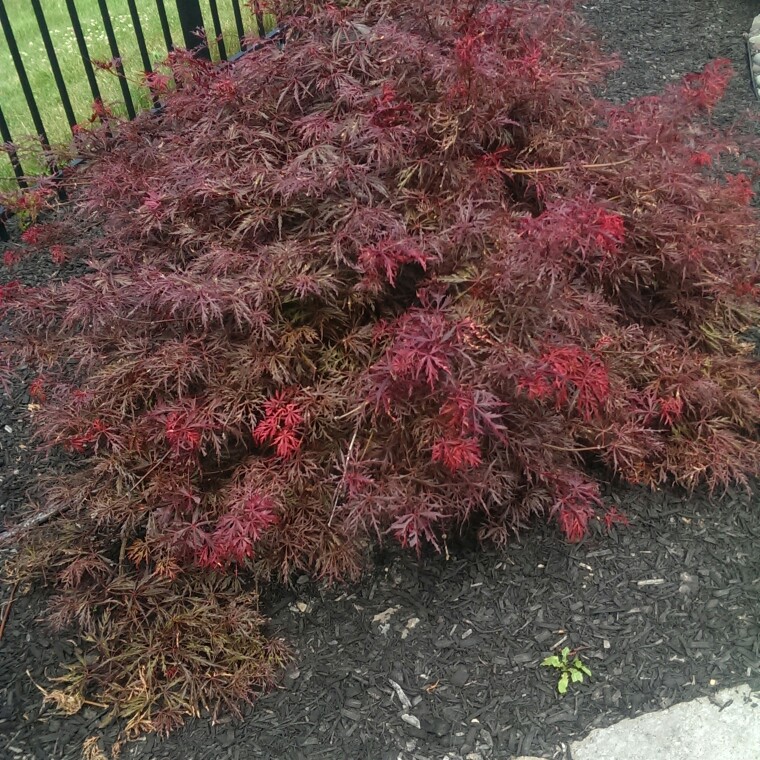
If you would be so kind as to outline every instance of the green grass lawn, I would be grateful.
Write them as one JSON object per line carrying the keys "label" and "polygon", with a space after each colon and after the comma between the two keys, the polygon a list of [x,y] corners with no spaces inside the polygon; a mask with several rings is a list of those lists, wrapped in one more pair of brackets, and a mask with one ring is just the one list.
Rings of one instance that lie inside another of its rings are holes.
{"label": "green grass lawn", "polygon": [[[12,27],[51,143],[68,141],[70,133],[30,0],[4,0]],[[90,116],[92,99],[68,13],[65,0],[42,0],[42,6],[77,119],[81,121]],[[36,132],[22,92],[5,37],[0,30],[0,102],[15,141]],[[142,69],[140,56],[126,0],[107,0],[127,78],[138,79]],[[91,59],[108,60],[111,56],[97,0],[75,0]],[[136,0],[151,61],[160,61],[167,56],[155,0]],[[231,0],[218,0],[227,54],[231,55],[239,50]],[[107,72],[96,72],[104,100],[120,113],[125,113],[119,83],[115,77]],[[175,45],[183,45],[183,39],[174,0],[164,0]],[[6,155],[0,156],[0,188],[13,187],[12,172]],[[130,84],[136,106],[149,104],[146,92],[136,85]],[[255,20],[241,0],[241,11],[247,32],[255,31]],[[207,0],[201,0],[204,21],[209,34],[213,37],[213,26]],[[28,171],[39,169],[30,163],[24,167]],[[216,59],[218,52],[213,45],[212,53]]]}

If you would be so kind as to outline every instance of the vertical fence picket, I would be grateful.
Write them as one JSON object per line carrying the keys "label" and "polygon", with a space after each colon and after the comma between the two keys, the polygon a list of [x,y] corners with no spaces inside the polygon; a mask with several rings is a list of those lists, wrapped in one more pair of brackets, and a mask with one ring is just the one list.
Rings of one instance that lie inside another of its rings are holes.
{"label": "vertical fence picket", "polygon": [[[12,137],[8,125],[1,107],[0,108],[0,137],[6,145],[7,154],[18,183],[21,188],[25,188],[27,185],[24,176],[24,172],[13,143]],[[10,239],[5,223],[6,212],[4,208],[0,207],[0,241],[6,242]]]}
{"label": "vertical fence picket", "polygon": [[13,139],[2,108],[0,106],[0,137],[7,147],[7,154],[18,183],[22,187],[26,187],[25,174],[16,150],[13,144]]}
{"label": "vertical fence picket", "polygon": [[32,7],[34,12],[53,76],[60,98],[61,103],[69,125],[72,130],[77,121],[58,60],[47,23],[39,0],[31,0]]}
{"label": "vertical fence picket", "polygon": [[166,11],[164,0],[156,0],[157,10],[162,31],[168,54],[174,49],[174,45],[170,27]]}
{"label": "vertical fence picket", "polygon": [[227,54],[222,32],[222,27],[216,0],[209,0],[209,6],[218,47],[219,55],[222,60],[227,60]]}
{"label": "vertical fence picket", "polygon": [[108,7],[105,0],[97,0],[100,10],[112,57],[117,61],[115,68],[118,76],[123,98],[128,115],[130,119],[134,118],[136,113],[130,90],[126,80],[123,66]]}
{"label": "vertical fence picket", "polygon": [[266,35],[265,25],[264,22],[264,17],[259,0],[253,0],[252,6],[254,10],[255,15],[257,24],[257,29],[259,37],[263,39]]}
{"label": "vertical fence picket", "polygon": [[45,148],[49,146],[49,140],[25,69],[7,12],[5,5],[5,0],[0,0],[0,22],[20,83],[35,129]]}
{"label": "vertical fence picket", "polygon": [[146,43],[139,14],[136,5],[135,0],[127,0],[128,7],[143,66],[144,71],[148,73],[152,72],[152,65]]}
{"label": "vertical fence picket", "polygon": [[240,48],[243,49],[246,32],[243,23],[241,10],[239,0],[232,0],[232,8],[237,32],[240,44]]}
{"label": "vertical fence picket", "polygon": [[211,60],[210,47],[206,44],[199,48],[199,40],[195,32],[199,29],[205,28],[200,5],[198,0],[176,0],[177,8],[183,35],[185,46],[188,50],[196,50],[197,57],[201,57]]}
{"label": "vertical fence picket", "polygon": [[80,55],[92,96],[94,101],[102,101],[102,97],[86,43],[79,16],[74,0],[66,0],[66,4]]}

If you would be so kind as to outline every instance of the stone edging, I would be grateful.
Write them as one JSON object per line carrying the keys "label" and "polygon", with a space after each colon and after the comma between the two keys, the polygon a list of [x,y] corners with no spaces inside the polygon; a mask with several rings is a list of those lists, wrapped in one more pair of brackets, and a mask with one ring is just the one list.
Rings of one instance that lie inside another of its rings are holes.
{"label": "stone edging", "polygon": [[754,92],[759,99],[760,97],[760,15],[757,15],[754,19],[748,36],[747,43],[750,61],[750,68]]}

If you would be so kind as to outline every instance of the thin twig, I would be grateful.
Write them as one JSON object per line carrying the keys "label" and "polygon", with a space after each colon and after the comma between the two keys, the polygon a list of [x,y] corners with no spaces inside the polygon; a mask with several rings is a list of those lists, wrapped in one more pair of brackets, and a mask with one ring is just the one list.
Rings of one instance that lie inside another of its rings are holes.
{"label": "thin twig", "polygon": [[545,443],[543,445],[547,448],[554,450],[560,451],[564,451],[573,453],[587,451],[599,451],[603,449],[603,447],[598,445],[597,446],[577,447],[573,448],[557,446]]}
{"label": "thin twig", "polygon": [[328,522],[328,527],[332,525],[333,520],[340,496],[345,480],[346,472],[348,468],[351,456],[358,432],[360,423],[360,421],[357,421],[348,449],[344,464],[343,471],[339,482],[336,487],[330,516]]}
{"label": "thin twig", "polygon": [[334,418],[336,420],[342,420],[347,418],[351,416],[365,408],[366,404],[364,401],[357,406],[344,414]]}
{"label": "thin twig", "polygon": [[121,574],[127,549],[127,537],[124,533],[124,528],[122,528],[122,538],[119,555],[118,565],[120,573]]}
{"label": "thin twig", "polygon": [[12,586],[9,598],[5,606],[1,617],[0,618],[0,640],[2,640],[7,621],[9,617],[11,607],[13,603],[18,584],[18,580]]}
{"label": "thin twig", "polygon": [[[0,548],[10,543],[33,528],[50,520],[51,518],[68,509],[72,505],[66,504],[60,504],[32,515],[21,523],[10,529],[0,533]],[[149,470],[130,488],[130,492],[134,491],[143,483],[146,478],[154,472],[156,468],[162,464],[171,452],[167,451],[162,458],[155,462]]]}
{"label": "thin twig", "polygon": [[50,519],[66,509],[70,505],[57,505],[32,515],[21,523],[12,528],[0,533],[0,547],[7,545],[34,527],[46,522]]}
{"label": "thin twig", "polygon": [[146,479],[150,475],[167,459],[171,452],[169,449],[165,454],[150,467],[148,471],[141,476],[137,482],[128,489],[130,493],[134,492]]}
{"label": "thin twig", "polygon": [[[546,172],[559,171],[571,168],[569,165],[560,165],[562,166],[540,167],[525,169],[503,167],[502,171],[507,174],[529,174]],[[631,162],[633,160],[629,158],[614,162],[587,164],[581,164],[579,168],[586,169],[595,169],[612,167]]]}

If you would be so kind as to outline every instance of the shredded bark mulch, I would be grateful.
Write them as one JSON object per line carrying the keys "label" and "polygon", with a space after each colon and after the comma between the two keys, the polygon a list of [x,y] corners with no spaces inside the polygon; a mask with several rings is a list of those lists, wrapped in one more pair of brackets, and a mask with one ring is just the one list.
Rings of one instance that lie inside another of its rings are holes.
{"label": "shredded bark mulch", "polygon": [[[261,698],[242,721],[197,719],[164,741],[150,735],[124,748],[122,757],[189,760],[350,758],[420,760],[504,760],[520,753],[562,758],[564,744],[596,727],[745,681],[760,688],[760,514],[757,489],[731,492],[721,499],[666,491],[652,493],[615,484],[608,487],[605,498],[628,516],[632,525],[594,534],[579,545],[568,545],[552,527],[537,526],[501,553],[463,543],[448,546],[448,555],[421,558],[389,549],[360,585],[322,590],[303,577],[268,603],[272,632],[289,640],[299,655],[276,691]],[[725,124],[758,105],[751,90],[743,38],[759,8],[750,0],[589,0],[584,9],[608,49],[620,51],[625,65],[611,77],[607,95],[616,100],[653,93],[715,57],[730,57],[739,73],[714,118]],[[33,680],[42,685],[75,651],[75,644],[49,632],[40,621],[46,597],[37,594],[14,601],[0,646],[0,757],[19,760],[74,760],[87,736],[99,736],[106,750],[120,727],[105,722],[103,710],[90,706],[68,719],[45,707]],[[35,457],[28,441],[28,398],[20,387],[11,398],[0,398],[0,518],[16,513],[39,473],[52,465]],[[559,697],[553,670],[539,666],[542,658],[565,645],[578,650],[594,676]],[[13,274],[30,283],[51,276],[39,262]]]}

